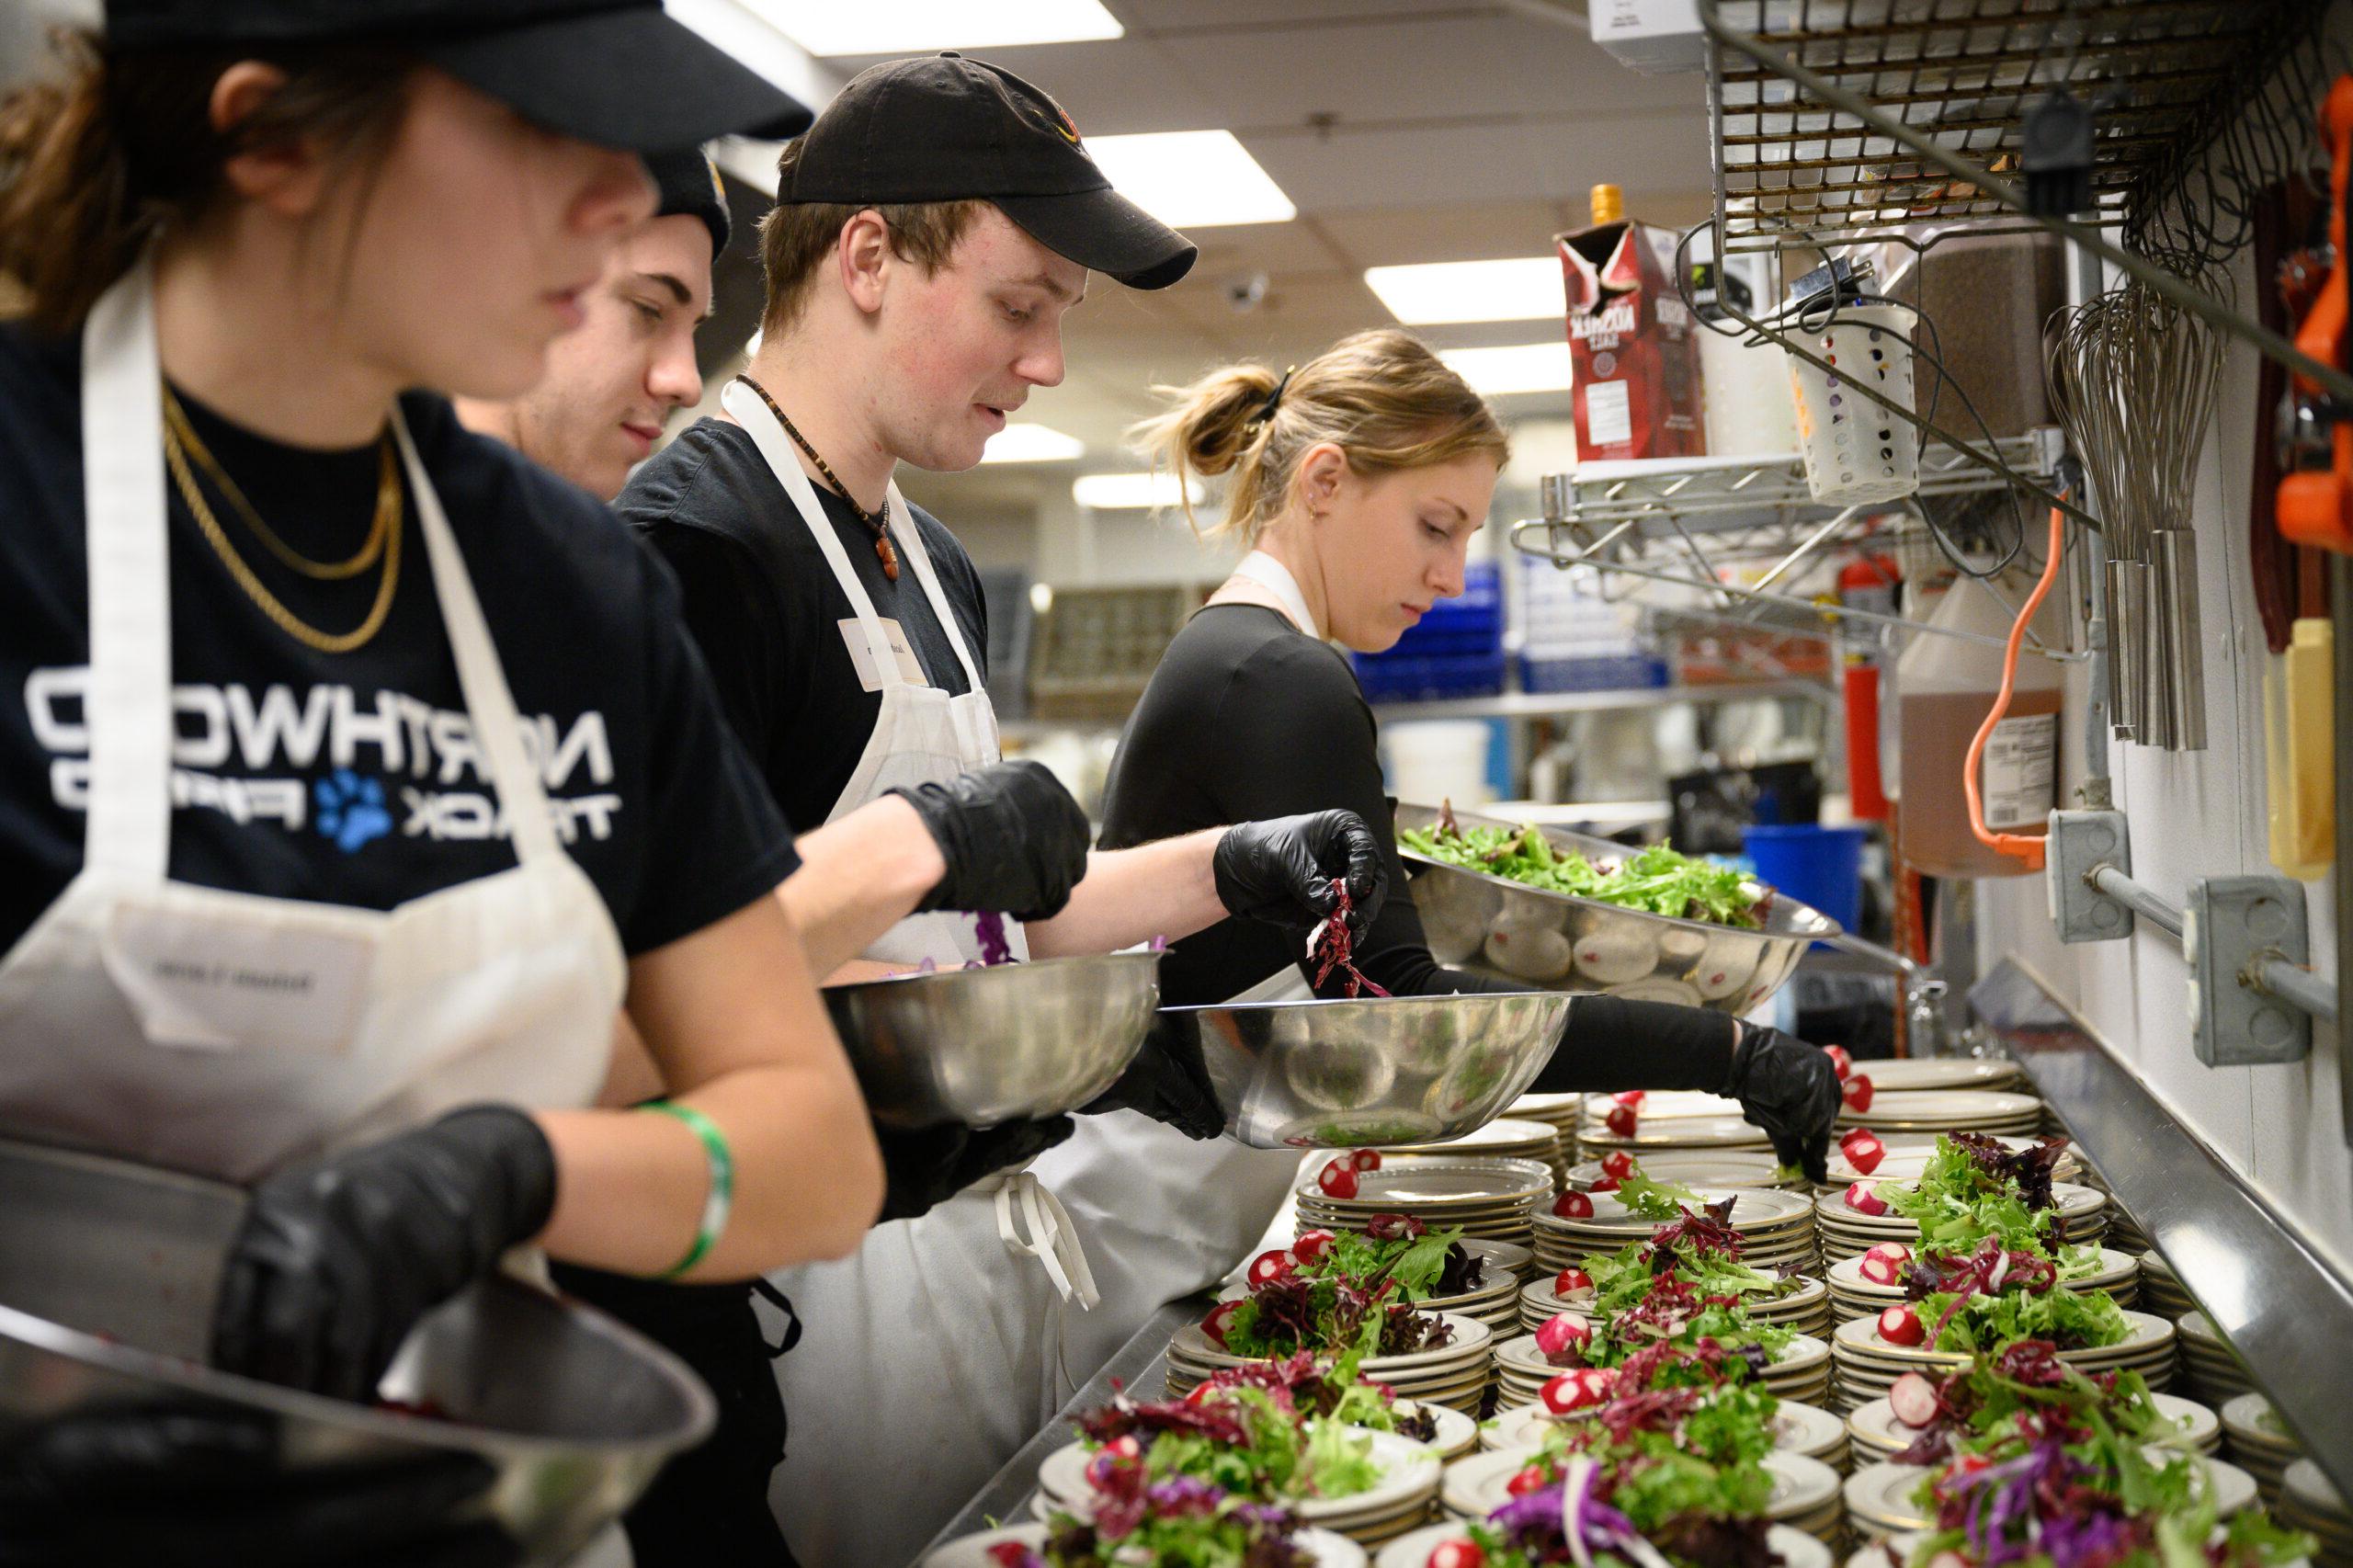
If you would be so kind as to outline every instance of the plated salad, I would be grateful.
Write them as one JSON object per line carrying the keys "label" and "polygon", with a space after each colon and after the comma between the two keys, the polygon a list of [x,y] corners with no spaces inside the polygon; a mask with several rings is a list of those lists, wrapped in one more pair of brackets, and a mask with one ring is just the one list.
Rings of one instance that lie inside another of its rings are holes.
{"label": "plated salad", "polygon": [[1556,1323],[1579,1322],[1572,1313],[1562,1313],[1538,1332],[1538,1345],[1550,1364],[1565,1369],[1618,1368],[1645,1351],[1663,1346],[1689,1351],[1710,1346],[1725,1358],[1744,1361],[1756,1376],[1783,1353],[1797,1336],[1790,1329],[1754,1319],[1733,1298],[1702,1296],[1696,1287],[1670,1273],[1653,1275],[1632,1303],[1615,1311],[1597,1323],[1563,1335],[1547,1335]]}
{"label": "plated salad", "polygon": [[1451,1277],[1464,1278],[1470,1266],[1456,1232],[1433,1235],[1421,1222],[1403,1215],[1382,1215],[1342,1258],[1334,1256],[1341,1237],[1331,1232],[1310,1232],[1291,1247],[1263,1253],[1247,1267],[1245,1297],[1219,1303],[1199,1324],[1207,1337],[1233,1356],[1284,1358],[1302,1352],[1371,1357],[1404,1355],[1442,1346],[1452,1339],[1452,1329],[1437,1316],[1416,1312],[1409,1303],[1407,1278],[1427,1297],[1449,1278],[1449,1254],[1461,1256]]}
{"label": "plated salad", "polygon": [[1432,828],[1399,830],[1399,845],[1441,863],[1512,880],[1532,887],[1654,914],[1746,929],[1761,928],[1771,892],[1734,869],[1686,856],[1664,845],[1635,851],[1617,866],[1597,868],[1578,850],[1555,848],[1537,826],[1459,825],[1449,803]]}
{"label": "plated salad", "polygon": [[1432,1228],[1415,1217],[1401,1214],[1373,1215],[1362,1232],[1312,1230],[1303,1233],[1289,1247],[1253,1262],[1290,1256],[1293,1272],[1301,1278],[1347,1283],[1368,1291],[1386,1281],[1393,1282],[1400,1299],[1410,1302],[1464,1295],[1484,1284],[1483,1263],[1461,1244],[1461,1227]]}
{"label": "plated salad", "polygon": [[[1744,1239],[1726,1222],[1731,1201],[1693,1209],[1663,1195],[1667,1221],[1648,1238],[1609,1256],[1593,1257],[1585,1265],[1596,1290],[1594,1311],[1606,1321],[1642,1304],[1660,1279],[1672,1279],[1688,1288],[1701,1302],[1738,1306],[1748,1301],[1773,1299],[1802,1287],[1795,1277],[1762,1271],[1739,1261]],[[1699,1199],[1687,1189],[1643,1181],[1643,1187],[1660,1195],[1678,1194],[1695,1203]],[[1639,1173],[1620,1185],[1621,1201],[1640,1178]]]}
{"label": "plated salad", "polygon": [[2051,1174],[2066,1149],[2065,1140],[2052,1139],[2015,1153],[1994,1138],[1965,1132],[1940,1136],[1921,1176],[1915,1182],[1880,1182],[1859,1197],[1862,1183],[1849,1192],[1847,1203],[1864,1212],[1893,1211],[1919,1224],[1923,1247],[1950,1252],[1971,1252],[1989,1237],[1998,1238],[2006,1248],[2057,1259],[2071,1252],[2075,1262],[2097,1261],[2096,1247],[2068,1247],[2063,1219],[2056,1210]]}
{"label": "plated salad", "polygon": [[[1903,1267],[1901,1278],[1926,1345],[1940,1351],[1991,1352],[2022,1341],[2047,1342],[2060,1350],[2078,1350],[2119,1345],[2131,1336],[2131,1324],[2111,1295],[2104,1290],[2075,1291],[2060,1289],[2063,1277],[2060,1264],[2040,1254],[2006,1246],[1999,1237],[1989,1237],[1969,1253],[1923,1251]],[[2075,1248],[2070,1252],[2089,1252],[2096,1266],[2097,1248]]]}
{"label": "plated salad", "polygon": [[1179,1565],[1183,1568],[1313,1568],[1313,1558],[1298,1540],[1299,1521],[1283,1506],[1240,1499],[1212,1484],[1187,1478],[1148,1481],[1138,1468],[1110,1473],[1097,1491],[1091,1519],[1057,1512],[1049,1519],[1050,1535],[1040,1549],[1010,1541],[990,1548],[989,1555],[1000,1568],[1125,1568],[1137,1563]]}
{"label": "plated salad", "polygon": [[2173,1443],[2180,1437],[2177,1426],[2159,1411],[2143,1377],[2136,1370],[2086,1373],[2060,1360],[2055,1345],[2026,1340],[1973,1360],[1938,1380],[1915,1372],[1901,1377],[1888,1396],[1899,1423],[1917,1437],[1893,1459],[1898,1463],[1931,1465],[1996,1444],[2046,1424],[2049,1412],[2059,1411],[2072,1423],[2089,1427],[2094,1418],[2133,1445]]}

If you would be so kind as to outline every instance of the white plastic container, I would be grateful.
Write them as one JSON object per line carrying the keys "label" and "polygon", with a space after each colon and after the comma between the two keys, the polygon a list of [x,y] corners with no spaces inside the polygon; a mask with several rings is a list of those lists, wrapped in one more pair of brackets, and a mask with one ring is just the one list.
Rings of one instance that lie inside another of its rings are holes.
{"label": "white plastic container", "polygon": [[1809,350],[1835,367],[1827,371],[1793,356],[1786,356],[1793,396],[1797,433],[1812,496],[1819,503],[1840,506],[1894,500],[1913,494],[1918,486],[1919,441],[1916,426],[1857,392],[1853,383],[1867,386],[1905,409],[1915,408],[1915,372],[1912,339],[1917,315],[1902,305],[1845,307],[1819,324],[1791,325],[1789,332]]}
{"label": "white plastic container", "polygon": [[[1988,849],[1972,834],[1961,780],[1969,749],[1998,692],[2004,654],[1998,647],[1929,633],[1915,634],[1896,665],[1896,741],[1902,752],[1899,844],[1904,861],[1919,872],[1941,877],[1979,878],[2029,875],[2026,861]],[[2057,800],[2063,680],[2060,665],[2022,649],[2011,703],[1981,759],[1979,786],[1989,829],[2040,836]],[[1958,581],[1936,606],[1927,624],[1996,638],[2007,636],[2012,616],[1976,585]],[[2029,575],[2013,567],[1995,585],[2011,603],[2021,606],[2033,586]],[[2046,642],[2057,635],[2056,620],[2047,602],[2033,629]]]}
{"label": "white plastic container", "polygon": [[1485,802],[1495,795],[1488,779],[1489,755],[1494,737],[1493,726],[1484,720],[1459,721],[1430,720],[1393,722],[1382,725],[1382,744],[1387,755],[1389,788],[1398,799],[1418,802],[1452,801],[1459,806]]}
{"label": "white plastic container", "polygon": [[1705,406],[1704,417],[1708,451],[1712,456],[1774,456],[1800,450],[1787,357],[1769,343],[1745,347],[1742,338],[1703,329],[1699,335]]}

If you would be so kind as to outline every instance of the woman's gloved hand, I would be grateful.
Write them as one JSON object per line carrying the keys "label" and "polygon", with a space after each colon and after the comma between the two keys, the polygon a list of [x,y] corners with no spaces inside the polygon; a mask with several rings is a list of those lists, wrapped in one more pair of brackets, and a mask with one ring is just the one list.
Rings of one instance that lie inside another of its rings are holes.
{"label": "woman's gloved hand", "polygon": [[1810,1182],[1826,1181],[1826,1151],[1841,1104],[1841,1089],[1832,1061],[1823,1050],[1774,1028],[1743,1024],[1729,1074],[1721,1092],[1741,1101],[1745,1119],[1766,1130],[1781,1164],[1802,1168]]}
{"label": "woman's gloved hand", "polygon": [[1217,1137],[1224,1129],[1225,1118],[1210,1078],[1196,1033],[1188,1024],[1171,1023],[1165,1017],[1156,1017],[1139,1052],[1122,1076],[1102,1096],[1080,1108],[1078,1114],[1091,1115],[1131,1108],[1176,1129],[1197,1142]]}
{"label": "woman's gloved hand", "polygon": [[227,1261],[214,1322],[213,1360],[221,1369],[348,1401],[366,1403],[410,1329],[426,1312],[494,1267],[504,1249],[540,1233],[553,1209],[556,1177],[553,1153],[537,1123],[519,1110],[499,1105],[464,1108],[396,1137],[280,1171],[256,1188]]}
{"label": "woman's gloved hand", "polygon": [[1350,902],[1349,927],[1360,937],[1377,915],[1386,893],[1387,875],[1377,839],[1362,819],[1347,810],[1328,811],[1241,824],[1227,829],[1213,856],[1213,873],[1219,900],[1230,914],[1300,931],[1310,930],[1333,915],[1336,903],[1331,882],[1345,878]]}
{"label": "woman's gloved hand", "polygon": [[993,764],[950,779],[889,790],[912,804],[940,849],[948,872],[918,905],[918,913],[944,909],[1006,913],[1023,921],[1045,920],[1062,910],[1086,869],[1092,831],[1083,809],[1048,768],[1033,760]]}
{"label": "woman's gloved hand", "polygon": [[991,1175],[1023,1165],[1070,1137],[1075,1128],[1068,1116],[1017,1121],[980,1131],[959,1124],[909,1131],[875,1127],[886,1170],[886,1197],[878,1222],[915,1218]]}
{"label": "woman's gloved hand", "polygon": [[442,1450],[367,1464],[287,1473],[276,1415],[190,1399],[75,1412],[22,1426],[0,1441],[0,1568],[107,1563],[139,1564],[142,1568],[506,1568],[522,1560],[522,1546],[471,1504],[495,1483],[495,1470],[477,1454]]}

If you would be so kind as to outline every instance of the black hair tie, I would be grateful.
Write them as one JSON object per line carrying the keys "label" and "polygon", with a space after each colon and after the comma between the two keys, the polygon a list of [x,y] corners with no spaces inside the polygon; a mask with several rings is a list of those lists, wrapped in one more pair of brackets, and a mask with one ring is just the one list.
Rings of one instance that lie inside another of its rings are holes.
{"label": "black hair tie", "polygon": [[1249,423],[1261,424],[1271,421],[1279,407],[1280,401],[1296,369],[1289,366],[1275,387],[1256,406],[1250,417]]}

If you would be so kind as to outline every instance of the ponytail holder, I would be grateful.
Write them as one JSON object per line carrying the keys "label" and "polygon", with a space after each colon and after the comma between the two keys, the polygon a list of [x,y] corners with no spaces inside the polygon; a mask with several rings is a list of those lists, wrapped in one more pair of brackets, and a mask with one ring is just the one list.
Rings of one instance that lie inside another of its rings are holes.
{"label": "ponytail holder", "polygon": [[1262,424],[1270,421],[1278,410],[1282,396],[1296,369],[1295,365],[1287,368],[1277,385],[1256,408],[1250,419],[1250,423]]}

